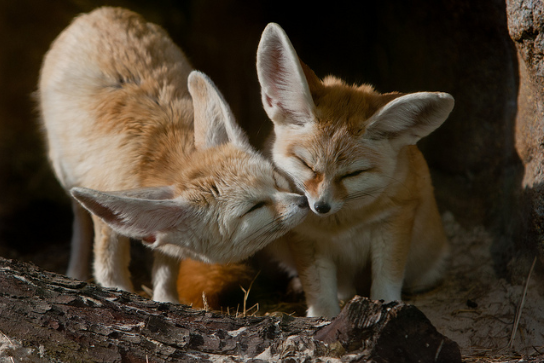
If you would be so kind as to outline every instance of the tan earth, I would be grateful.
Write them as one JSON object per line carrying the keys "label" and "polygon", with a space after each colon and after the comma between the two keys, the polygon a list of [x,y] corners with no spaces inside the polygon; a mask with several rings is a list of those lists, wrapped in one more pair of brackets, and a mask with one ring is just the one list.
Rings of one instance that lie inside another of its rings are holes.
{"label": "tan earth", "polygon": [[[455,220],[450,212],[443,214],[445,228],[452,245],[452,262],[445,281],[442,285],[430,292],[410,297],[406,302],[415,305],[422,310],[440,332],[458,343],[466,362],[482,361],[479,357],[488,357],[487,362],[518,361],[522,358],[543,357],[544,335],[544,286],[535,273],[530,275],[524,301],[525,282],[521,285],[513,285],[505,279],[498,279],[495,273],[489,251],[493,242],[491,235],[482,227],[476,227],[470,230],[464,230]],[[523,300],[523,308],[516,328],[512,346],[509,346],[518,310]],[[538,262],[533,269],[539,268]],[[490,359],[498,356],[498,360]]]}

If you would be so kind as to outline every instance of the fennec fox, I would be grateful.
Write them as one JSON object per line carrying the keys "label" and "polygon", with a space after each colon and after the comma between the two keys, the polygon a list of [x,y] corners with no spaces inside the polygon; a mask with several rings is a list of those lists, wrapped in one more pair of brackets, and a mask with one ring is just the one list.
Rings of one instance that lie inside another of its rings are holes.
{"label": "fennec fox", "polygon": [[160,27],[146,22],[136,14],[124,9],[104,7],[79,17],[55,40],[44,61],[39,80],[39,103],[52,166],[59,181],[85,209],[73,200],[74,230],[68,276],[85,279],[88,268],[88,253],[94,237],[94,273],[96,281],[104,286],[132,290],[129,272],[129,238],[140,239],[155,251],[152,281],[154,300],[177,302],[176,281],[179,258],[188,256],[204,261],[230,262],[246,258],[302,221],[306,214],[307,204],[304,196],[288,192],[288,181],[274,170],[271,164],[253,150],[222,96],[207,76],[192,69],[186,58]]}
{"label": "fennec fox", "polygon": [[287,265],[297,270],[306,298],[309,316],[335,316],[339,311],[338,299],[352,298],[361,269],[371,262],[371,299],[401,300],[401,289],[413,292],[433,287],[441,279],[449,249],[434,197],[427,165],[415,142],[432,132],[444,122],[454,106],[454,99],[449,94],[423,92],[408,94],[395,93],[379,94],[370,85],[350,86],[331,75],[320,81],[312,70],[300,61],[289,39],[280,26],[272,23],[264,29],[257,53],[257,67],[264,108],[274,125],[275,138],[272,144],[272,158],[277,167],[292,179],[296,187],[305,193],[312,211],[303,223],[296,227],[289,239],[282,239],[268,248]]}

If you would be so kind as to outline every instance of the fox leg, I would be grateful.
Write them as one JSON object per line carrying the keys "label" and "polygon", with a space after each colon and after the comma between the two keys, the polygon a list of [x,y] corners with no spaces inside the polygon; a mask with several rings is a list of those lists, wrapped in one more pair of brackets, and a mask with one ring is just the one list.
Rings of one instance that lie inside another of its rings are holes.
{"label": "fox leg", "polygon": [[433,288],[439,284],[444,277],[448,264],[448,260],[450,249],[445,237],[439,236],[436,245],[427,246],[428,250],[411,251],[406,269],[406,274],[403,289],[405,293],[416,293],[425,291]]}
{"label": "fox leg", "polygon": [[340,267],[338,267],[337,276],[338,291],[337,294],[339,300],[346,302],[356,295],[357,292],[354,281],[354,276],[353,271],[346,271],[349,269],[343,269]]}
{"label": "fox leg", "polygon": [[404,278],[406,264],[410,246],[412,225],[412,218],[404,217],[399,217],[398,219],[387,222],[383,222],[377,226],[372,236],[371,255],[372,279],[370,297],[373,300],[381,300],[388,301],[401,300],[401,294]]}
{"label": "fox leg", "polygon": [[116,233],[99,218],[94,215],[92,215],[95,233],[94,256],[94,274],[96,282],[104,287],[113,287],[127,291],[133,291],[133,287],[130,278],[129,268],[130,254],[130,241],[128,237],[122,236]]}
{"label": "fox leg", "polygon": [[328,256],[319,254],[313,246],[305,247],[299,244],[294,243],[291,247],[293,251],[293,255],[295,260],[298,273],[305,295],[308,308],[307,313],[307,317],[334,317],[340,312],[339,302],[337,298],[337,282],[336,273],[337,269],[335,263]]}
{"label": "fox leg", "polygon": [[443,227],[442,220],[438,212],[433,197],[429,197],[429,205],[423,204],[423,212],[416,219],[416,228],[414,228],[414,233],[405,273],[404,292],[413,293],[424,291],[432,288],[439,284],[443,278],[447,268],[450,249]]}
{"label": "fox leg", "polygon": [[179,259],[168,255],[160,251],[154,251],[154,260],[152,274],[153,296],[153,300],[163,302],[179,303],[177,288],[177,281],[179,265]]}
{"label": "fox leg", "polygon": [[93,223],[90,214],[76,201],[72,199],[72,206],[74,217],[71,244],[70,258],[66,276],[84,281],[89,278],[89,269],[91,257],[91,253],[93,242]]}

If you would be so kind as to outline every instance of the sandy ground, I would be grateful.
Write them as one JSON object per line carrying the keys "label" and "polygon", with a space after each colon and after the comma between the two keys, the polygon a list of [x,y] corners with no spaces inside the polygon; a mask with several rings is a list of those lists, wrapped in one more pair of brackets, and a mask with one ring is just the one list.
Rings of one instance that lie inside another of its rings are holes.
{"label": "sandy ground", "polygon": [[488,357],[487,362],[520,361],[521,358],[536,361],[543,361],[544,335],[544,284],[536,274],[531,274],[519,322],[516,328],[512,349],[509,346],[518,310],[525,288],[525,281],[520,285],[513,285],[503,279],[497,279],[489,253],[493,240],[484,228],[478,227],[471,230],[465,230],[456,222],[450,212],[443,215],[445,228],[452,245],[452,262],[445,281],[441,286],[427,293],[410,297],[406,302],[415,305],[421,309],[441,333],[455,341],[460,345],[463,356],[468,362],[479,361],[479,357]]}

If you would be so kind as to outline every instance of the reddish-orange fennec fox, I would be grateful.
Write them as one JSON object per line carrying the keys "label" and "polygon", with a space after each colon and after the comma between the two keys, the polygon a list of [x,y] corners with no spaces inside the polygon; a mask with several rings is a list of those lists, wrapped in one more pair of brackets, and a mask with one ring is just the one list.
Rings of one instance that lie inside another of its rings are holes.
{"label": "reddish-orange fennec fox", "polygon": [[86,279],[94,229],[94,277],[103,286],[132,290],[129,272],[129,237],[140,239],[154,249],[153,296],[155,300],[177,302],[176,281],[179,257],[190,257],[205,261],[230,262],[244,259],[285,233],[303,220],[308,211],[306,197],[289,192],[288,181],[276,172],[271,164],[253,150],[220,93],[207,76],[192,69],[185,57],[160,27],[146,22],[136,14],[124,9],[104,7],[77,18],[55,40],[45,58],[40,76],[38,98],[51,164],[59,181],[73,197],[74,227],[68,276]]}
{"label": "reddish-orange fennec fox", "polygon": [[331,75],[320,81],[313,71],[300,61],[289,39],[280,26],[272,23],[263,32],[257,55],[258,78],[262,88],[262,103],[269,117],[273,122],[275,136],[271,152],[273,161],[307,197],[312,213],[288,235],[267,247],[286,267],[298,272],[306,298],[309,316],[335,316],[339,311],[338,299],[351,298],[355,292],[355,282],[362,278],[359,274],[367,264],[371,264],[371,299],[400,300],[402,289],[412,292],[431,288],[442,278],[449,249],[433,193],[428,167],[415,143],[432,132],[444,122],[453,108],[454,100],[450,94],[424,92],[405,94],[398,93],[380,94],[368,85],[349,85]]}

